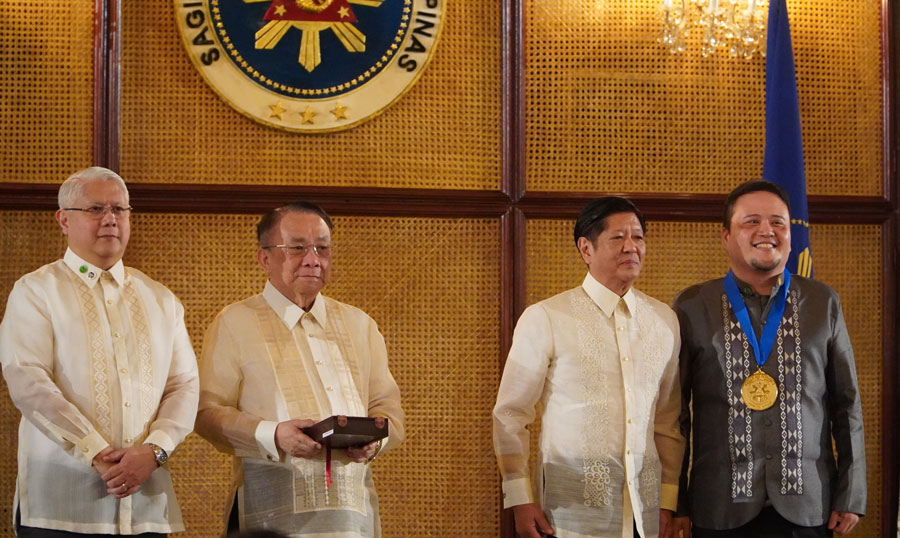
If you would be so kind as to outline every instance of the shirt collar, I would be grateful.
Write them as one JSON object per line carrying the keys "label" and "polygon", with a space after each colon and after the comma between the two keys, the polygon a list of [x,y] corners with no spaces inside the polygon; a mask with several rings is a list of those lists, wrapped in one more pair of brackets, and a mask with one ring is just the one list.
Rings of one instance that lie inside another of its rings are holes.
{"label": "shirt collar", "polygon": [[[285,296],[268,280],[263,291],[263,296],[267,303],[275,312],[289,330],[293,328],[307,312]],[[312,307],[308,313],[321,325],[324,326],[326,322],[326,311],[321,293],[316,296]]]}
{"label": "shirt collar", "polygon": [[[100,280],[103,270],[81,258],[68,247],[62,261],[90,288],[91,288]],[[119,286],[124,285],[125,275],[124,265],[120,258],[108,271]]]}
{"label": "shirt collar", "polygon": [[585,278],[582,286],[585,291],[593,302],[601,309],[606,316],[611,318],[620,299],[624,299],[628,312],[635,312],[636,301],[633,288],[631,288],[621,297],[596,280],[589,272]]}
{"label": "shirt collar", "polygon": [[[739,278],[735,276],[735,281],[742,296],[759,296],[760,294],[756,293],[750,285]],[[776,283],[772,287],[768,296],[772,297],[776,295],[784,281],[784,276],[780,275]]]}

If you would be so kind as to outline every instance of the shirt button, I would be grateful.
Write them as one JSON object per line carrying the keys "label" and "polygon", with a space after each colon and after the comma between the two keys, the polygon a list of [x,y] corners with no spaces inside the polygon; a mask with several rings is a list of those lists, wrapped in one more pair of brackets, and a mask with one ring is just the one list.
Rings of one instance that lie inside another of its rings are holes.
{"label": "shirt button", "polygon": [[113,303],[114,302],[110,299],[107,299],[106,303],[109,305],[112,305]]}
{"label": "shirt button", "polygon": [[132,406],[131,405],[130,402],[125,402],[124,405],[124,407],[128,408]]}
{"label": "shirt button", "polygon": [[633,481],[629,480],[628,483],[629,486],[633,485]]}
{"label": "shirt button", "polygon": [[115,332],[114,335],[115,338],[119,338],[120,337],[120,333],[119,332]]}
{"label": "shirt button", "polygon": [[623,356],[623,361],[628,361],[630,360],[629,357],[625,356],[624,358]]}
{"label": "shirt button", "polygon": [[628,418],[630,419],[627,419],[627,423],[630,424],[632,424],[632,419]]}
{"label": "shirt button", "polygon": [[772,459],[772,455],[771,454],[767,454],[766,456],[766,460],[770,460]]}
{"label": "shirt button", "polygon": [[324,364],[323,363],[323,361],[319,360],[315,360],[315,364],[320,365]]}
{"label": "shirt button", "polygon": [[330,392],[334,391],[333,390],[333,387],[329,386],[325,388],[327,389],[326,390]]}
{"label": "shirt button", "polygon": [[90,450],[89,449],[88,447],[84,447],[80,450],[82,450],[82,452],[86,453]]}
{"label": "shirt button", "polygon": [[624,329],[624,327],[620,326],[615,329],[619,332],[623,331]]}
{"label": "shirt button", "polygon": [[630,448],[629,450],[626,450],[626,454],[629,455],[631,454]]}
{"label": "shirt button", "polygon": [[126,444],[130,444],[132,441],[132,439],[130,438],[125,438],[124,441]]}
{"label": "shirt button", "polygon": [[128,372],[129,371],[125,368],[121,368],[123,369],[120,369],[120,372],[124,374]]}

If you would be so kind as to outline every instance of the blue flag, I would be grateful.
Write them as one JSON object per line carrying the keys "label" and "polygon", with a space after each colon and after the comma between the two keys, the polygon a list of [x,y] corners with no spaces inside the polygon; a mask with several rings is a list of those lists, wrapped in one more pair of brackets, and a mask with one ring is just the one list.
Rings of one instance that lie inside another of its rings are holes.
{"label": "blue flag", "polygon": [[801,128],[795,70],[789,22],[785,0],[769,0],[766,70],[766,129],[763,177],[782,186],[788,192],[790,199],[791,229],[792,243],[787,268],[791,273],[806,277],[812,277],[812,261],[810,247],[809,224]]}

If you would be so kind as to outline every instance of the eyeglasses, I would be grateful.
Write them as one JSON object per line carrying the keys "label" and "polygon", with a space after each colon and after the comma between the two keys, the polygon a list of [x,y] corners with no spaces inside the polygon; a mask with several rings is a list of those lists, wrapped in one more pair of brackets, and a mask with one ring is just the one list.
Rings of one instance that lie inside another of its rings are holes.
{"label": "eyeglasses", "polygon": [[286,257],[294,257],[301,258],[306,256],[311,250],[321,259],[329,259],[331,256],[331,246],[327,245],[273,245],[269,246],[262,246],[261,249],[267,249],[278,248],[282,249]]}
{"label": "eyeglasses", "polygon": [[99,219],[103,217],[108,212],[117,218],[128,218],[132,210],[132,206],[120,206],[116,205],[110,206],[105,206],[95,205],[85,208],[74,208],[76,207],[62,208],[66,211],[80,211],[86,213],[89,217]]}

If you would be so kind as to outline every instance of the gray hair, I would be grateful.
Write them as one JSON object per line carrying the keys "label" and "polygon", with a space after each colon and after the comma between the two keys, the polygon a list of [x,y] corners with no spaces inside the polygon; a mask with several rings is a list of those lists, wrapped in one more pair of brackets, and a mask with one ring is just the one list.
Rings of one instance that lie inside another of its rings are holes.
{"label": "gray hair", "polygon": [[129,193],[124,181],[116,172],[103,167],[93,166],[76,172],[67,178],[60,187],[58,194],[58,203],[60,209],[70,207],[84,194],[84,187],[87,182],[96,180],[105,181],[111,180],[117,182],[125,194],[126,204],[129,199]]}

